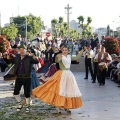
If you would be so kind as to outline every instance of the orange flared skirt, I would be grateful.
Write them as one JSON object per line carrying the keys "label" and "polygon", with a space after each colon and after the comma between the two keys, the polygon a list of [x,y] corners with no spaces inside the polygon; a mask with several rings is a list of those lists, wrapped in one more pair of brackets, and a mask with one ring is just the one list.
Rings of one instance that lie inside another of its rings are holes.
{"label": "orange flared skirt", "polygon": [[51,105],[58,107],[63,108],[73,109],[78,108],[82,106],[81,94],[76,82],[75,78],[74,77],[74,76],[71,71],[68,71],[60,70],[58,71],[44,84],[32,90],[32,93],[34,97],[38,98],[44,102]]}

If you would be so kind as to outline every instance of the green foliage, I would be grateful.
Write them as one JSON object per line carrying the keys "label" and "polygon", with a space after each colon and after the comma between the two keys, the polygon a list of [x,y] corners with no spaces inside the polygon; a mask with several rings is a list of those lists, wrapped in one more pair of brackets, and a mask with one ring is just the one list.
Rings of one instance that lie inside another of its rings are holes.
{"label": "green foliage", "polygon": [[87,28],[85,29],[82,31],[82,36],[86,37],[87,36],[92,36],[93,35],[91,27],[89,25],[86,27],[86,26],[85,24],[84,26]]}
{"label": "green foliage", "polygon": [[92,23],[92,18],[91,17],[87,17],[87,22],[88,23],[84,24],[84,20],[85,20],[84,16],[80,16],[76,19],[78,19],[79,27],[80,28],[82,28],[82,36],[86,37],[87,36],[92,36],[93,35],[90,25],[91,21]]}
{"label": "green foliage", "polygon": [[84,18],[85,20],[84,16],[80,16],[77,18],[79,22],[79,24],[83,24],[84,22]]}
{"label": "green foliage", "polygon": [[[52,32],[52,36],[55,37],[59,37],[57,36],[62,37],[68,36],[67,35],[68,29],[68,25],[65,21],[64,23],[63,17],[59,17],[58,21],[56,18],[55,18],[51,20]],[[70,37],[76,39],[79,37],[80,37],[80,36],[79,32],[75,31],[77,30],[71,29],[70,30]]]}
{"label": "green foliage", "polygon": [[63,22],[63,17],[59,17],[59,23],[62,24]]}
{"label": "green foliage", "polygon": [[4,27],[2,29],[2,35],[4,35],[8,37],[9,39],[13,39],[17,36],[18,30],[16,27],[17,26],[13,23],[9,25],[10,26]]}
{"label": "green foliage", "polygon": [[18,33],[22,35],[22,37],[25,37],[26,31],[25,33],[26,29],[26,17],[27,17],[27,27],[28,37],[27,35],[28,39],[34,38],[33,37],[34,35],[40,32],[43,27],[43,23],[44,24],[40,17],[37,17],[31,14],[30,14],[27,16],[19,16],[14,18],[13,21],[17,26],[18,30]]}
{"label": "green foliage", "polygon": [[88,26],[92,21],[92,18],[90,17],[87,18],[87,22]]}
{"label": "green foliage", "polygon": [[55,18],[51,20],[52,30],[52,35],[56,37],[57,37],[58,29],[58,20]]}
{"label": "green foliage", "polygon": [[76,39],[80,37],[80,36],[79,32],[73,29],[70,29],[70,37],[74,39]]}
{"label": "green foliage", "polygon": [[120,48],[119,43],[117,39],[113,37],[106,37],[105,40],[106,41],[104,45],[105,45],[106,51],[110,53],[111,54],[118,54],[120,52]]}

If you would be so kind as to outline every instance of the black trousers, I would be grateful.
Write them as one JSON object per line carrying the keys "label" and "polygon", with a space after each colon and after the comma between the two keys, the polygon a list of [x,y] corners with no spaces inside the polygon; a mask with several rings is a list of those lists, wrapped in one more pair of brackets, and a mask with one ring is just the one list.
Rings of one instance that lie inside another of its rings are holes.
{"label": "black trousers", "polygon": [[106,72],[107,69],[100,70],[99,68],[99,84],[105,84]]}
{"label": "black trousers", "polygon": [[95,83],[96,79],[96,77],[99,83],[99,79],[98,68],[98,62],[94,62],[93,64],[94,70],[94,75],[93,80]]}
{"label": "black trousers", "polygon": [[93,77],[93,72],[92,67],[91,58],[87,58],[89,59],[85,58],[85,68],[86,74],[86,78],[88,78],[88,73],[90,69],[90,72],[92,79]]}
{"label": "black trousers", "polygon": [[19,95],[19,93],[21,89],[21,88],[23,84],[24,90],[24,94],[26,98],[28,98],[32,95],[30,94],[31,92],[31,78],[17,78],[15,82],[14,94],[13,92],[14,95]]}

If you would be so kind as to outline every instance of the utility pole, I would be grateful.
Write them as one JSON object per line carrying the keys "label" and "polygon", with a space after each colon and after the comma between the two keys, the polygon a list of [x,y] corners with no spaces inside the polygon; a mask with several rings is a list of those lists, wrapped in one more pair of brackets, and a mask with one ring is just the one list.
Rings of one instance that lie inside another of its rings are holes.
{"label": "utility pole", "polygon": [[67,10],[67,14],[66,12],[67,16],[68,28],[68,40],[70,37],[70,35],[69,26],[70,28],[69,23],[69,16],[71,13],[70,14],[70,9],[71,9],[73,8],[68,5],[70,4],[67,4],[67,7],[63,8]]}
{"label": "utility pole", "polygon": [[26,28],[25,26],[26,30],[26,42],[28,42],[27,39],[27,15],[26,17]]}

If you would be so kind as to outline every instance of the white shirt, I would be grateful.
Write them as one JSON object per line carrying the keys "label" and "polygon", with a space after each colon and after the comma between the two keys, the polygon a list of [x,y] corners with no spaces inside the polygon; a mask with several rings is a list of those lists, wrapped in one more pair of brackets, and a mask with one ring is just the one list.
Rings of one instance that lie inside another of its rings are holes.
{"label": "white shirt", "polygon": [[[112,56],[111,58],[110,54],[108,54],[108,58],[109,58],[111,62],[112,60]],[[105,59],[104,58],[104,54],[102,54],[101,60]],[[98,53],[95,57],[95,59],[98,59]]]}
{"label": "white shirt", "polygon": [[71,63],[71,55],[67,55],[67,57],[63,55],[62,56],[62,62],[63,64],[66,69],[70,69]]}
{"label": "white shirt", "polygon": [[88,58],[92,58],[93,56],[93,50],[87,51],[90,53],[86,53],[88,52],[86,51],[83,52],[84,58],[87,54]]}

